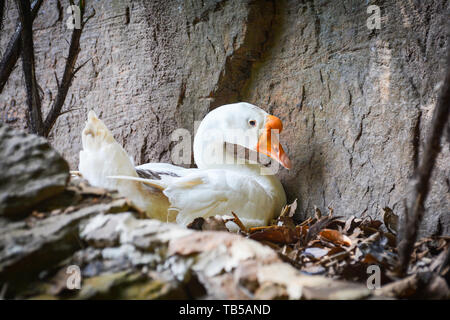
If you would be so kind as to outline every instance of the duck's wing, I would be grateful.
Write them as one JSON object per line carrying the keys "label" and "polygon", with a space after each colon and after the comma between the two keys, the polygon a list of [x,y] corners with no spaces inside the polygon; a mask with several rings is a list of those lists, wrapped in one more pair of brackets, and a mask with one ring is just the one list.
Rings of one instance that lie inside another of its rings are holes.
{"label": "duck's wing", "polygon": [[206,217],[218,215],[232,217],[231,212],[235,213],[247,227],[266,225],[274,212],[274,205],[273,196],[253,177],[237,171],[223,170],[196,170],[188,172],[182,177],[167,177],[159,180],[142,178],[116,177],[110,178],[135,180],[159,189],[167,196],[170,204],[169,210],[177,212],[176,222],[181,224],[186,225],[198,217]]}
{"label": "duck's wing", "polygon": [[152,180],[159,180],[158,186],[167,187],[173,180],[173,178],[178,178],[183,177],[189,174],[198,170],[193,168],[185,168],[166,163],[145,163],[147,164],[140,165],[135,168],[138,176],[140,178]]}
{"label": "duck's wing", "polygon": [[163,192],[168,198],[171,205],[170,209],[178,211],[177,222],[181,224],[186,225],[197,217],[207,217],[217,215],[230,216],[233,211],[242,221],[247,227],[265,225],[272,216],[274,212],[274,202],[272,196],[253,176],[235,171],[216,169],[218,170],[209,170],[199,171],[178,179],[168,186]]}

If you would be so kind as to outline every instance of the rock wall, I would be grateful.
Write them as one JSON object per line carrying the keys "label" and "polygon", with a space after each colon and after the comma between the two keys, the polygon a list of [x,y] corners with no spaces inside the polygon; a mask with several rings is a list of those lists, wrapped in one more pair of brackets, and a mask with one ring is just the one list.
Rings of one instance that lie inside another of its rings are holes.
{"label": "rock wall", "polygon": [[[407,181],[418,161],[442,79],[448,38],[448,1],[318,1],[198,1],[125,1],[87,1],[88,10],[94,6],[96,14],[89,22],[82,36],[79,63],[90,60],[75,79],[66,101],[65,110],[74,110],[61,116],[49,139],[75,170],[81,145],[80,133],[89,109],[95,110],[138,164],[153,161],[170,161],[173,145],[169,137],[175,128],[186,128],[193,132],[195,124],[210,110],[220,105],[243,100],[260,106],[283,119],[285,130],[281,137],[294,164],[294,170],[279,172],[290,199],[299,198],[299,213],[304,216],[312,213],[314,204],[324,211],[330,205],[338,215],[367,215],[379,218],[385,205],[401,214]],[[47,0],[34,24],[38,82],[43,90],[44,114],[56,93],[55,71],[61,77],[71,32],[65,26],[67,1]],[[439,157],[423,228],[428,233],[450,233],[449,202],[449,149],[447,143]],[[2,120],[24,129],[25,96],[21,67],[17,66],[0,97]],[[0,38],[2,52],[17,21],[15,5],[8,0],[5,27]],[[381,7],[381,30],[369,30],[366,25],[370,3]]]}

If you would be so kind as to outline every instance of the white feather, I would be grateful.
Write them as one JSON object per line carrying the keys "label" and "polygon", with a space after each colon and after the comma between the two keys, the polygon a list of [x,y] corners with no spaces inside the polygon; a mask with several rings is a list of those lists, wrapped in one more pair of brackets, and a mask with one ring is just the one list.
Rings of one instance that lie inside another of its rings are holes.
{"label": "white feather", "polygon": [[[208,167],[199,159],[204,159],[203,147],[212,141],[208,140],[208,136],[197,133],[193,152],[200,169],[188,169],[165,163],[148,163],[135,168],[142,170],[149,170],[159,174],[161,180],[140,178],[137,174],[133,163],[125,151],[114,139],[111,133],[92,111],[88,115],[88,120],[82,134],[83,149],[80,153],[79,171],[94,186],[118,189],[121,194],[130,198],[138,207],[147,212],[149,216],[166,221],[170,221],[176,218],[176,222],[185,226],[197,217],[206,217],[218,215],[230,217],[233,211],[247,227],[266,225],[270,219],[279,213],[286,200],[285,194],[280,182],[275,176],[265,176],[260,174],[259,165],[216,165]],[[266,114],[263,110],[248,104],[242,103],[222,107],[209,114],[202,123],[198,132],[203,132],[209,127],[222,129],[248,126],[248,118],[254,118],[262,122]],[[142,184],[149,185],[160,190],[159,195],[149,192]]]}

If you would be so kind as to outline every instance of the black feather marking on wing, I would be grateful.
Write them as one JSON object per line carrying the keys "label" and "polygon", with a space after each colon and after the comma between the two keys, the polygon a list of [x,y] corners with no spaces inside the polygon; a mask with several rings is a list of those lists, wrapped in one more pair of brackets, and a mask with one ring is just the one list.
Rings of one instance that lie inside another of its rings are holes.
{"label": "black feather marking on wing", "polygon": [[180,177],[180,176],[172,172],[162,171],[156,171],[145,169],[136,169],[136,171],[139,177],[141,178],[157,180],[161,180],[161,176],[164,175],[175,177]]}

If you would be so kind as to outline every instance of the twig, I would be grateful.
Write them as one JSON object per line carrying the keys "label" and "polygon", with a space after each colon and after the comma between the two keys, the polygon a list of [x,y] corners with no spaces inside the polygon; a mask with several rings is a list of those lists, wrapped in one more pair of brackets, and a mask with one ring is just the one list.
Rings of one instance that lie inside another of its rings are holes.
{"label": "twig", "polygon": [[29,126],[32,133],[43,135],[44,131],[41,109],[41,104],[35,72],[34,46],[32,32],[32,23],[30,3],[28,0],[16,0],[20,19],[22,26],[21,40],[22,52],[22,64],[27,94],[28,117],[27,117]]}
{"label": "twig", "polygon": [[82,68],[90,61],[93,59],[91,58],[89,59],[84,62],[73,71],[73,73],[75,76],[77,72]]}
{"label": "twig", "polygon": [[[58,90],[57,95],[44,122],[44,127],[45,129],[44,136],[48,136],[52,129],[56,121],[61,114],[61,111],[63,106],[69,89],[75,75],[89,60],[85,62],[77,68],[75,66],[80,50],[80,40],[83,29],[88,20],[95,15],[95,10],[81,25],[81,29],[74,29],[72,33],[68,56],[67,58],[63,76],[60,83],[58,85]],[[79,7],[80,5],[80,19],[83,21],[84,9],[84,1],[80,0]],[[71,1],[72,5],[73,1]]]}
{"label": "twig", "polygon": [[[83,16],[85,9],[85,0],[79,0],[81,25],[81,29],[74,29],[72,33],[68,55],[62,79],[61,82],[55,74],[58,90],[56,97],[52,104],[48,114],[43,121],[41,111],[41,102],[35,75],[34,56],[32,37],[32,22],[36,15],[43,0],[34,0],[31,15],[29,8],[29,0],[27,5],[24,0],[16,0],[19,10],[21,19],[16,28],[16,31],[9,43],[4,56],[0,64],[0,92],[1,92],[14,67],[22,50],[25,80],[27,91],[28,112],[29,116],[28,122],[31,132],[47,137],[52,129],[58,117],[65,112],[61,113],[67,94],[75,75],[89,60],[85,62],[78,67],[75,66],[80,49],[80,40],[83,29],[86,24],[95,14],[95,10],[83,22]],[[23,48],[27,48],[27,52],[23,52]],[[73,5],[74,1],[69,1]]]}
{"label": "twig", "polygon": [[232,211],[232,216],[233,214],[234,218],[232,221],[237,224],[242,232],[247,233],[248,233],[248,231],[244,224],[241,221],[237,215],[233,212]]}
{"label": "twig", "polygon": [[92,9],[92,13],[88,16],[84,22],[82,22],[82,27],[83,27],[87,24],[90,19],[94,17],[96,13],[95,9]]}
{"label": "twig", "polygon": [[60,85],[59,83],[59,80],[57,76],[56,71],[54,71],[54,76],[56,81],[57,87],[58,89]]}
{"label": "twig", "polygon": [[[19,22],[17,25],[16,30],[10,40],[8,44],[5,52],[0,63],[0,93],[1,93],[10,75],[14,68],[21,53],[21,40],[22,24]],[[35,0],[32,5],[31,19],[34,20],[41,5],[44,0]]]}
{"label": "twig", "polygon": [[[0,32],[3,28],[3,19],[4,15],[5,1],[7,0],[0,0]],[[0,34],[1,36],[1,32]]]}
{"label": "twig", "polygon": [[64,111],[60,113],[60,116],[64,114],[79,110],[81,110],[81,108],[77,108],[75,109],[71,109]]}
{"label": "twig", "polygon": [[441,149],[441,137],[444,131],[445,126],[449,120],[450,98],[450,52],[447,58],[447,71],[440,95],[433,113],[433,118],[431,124],[431,131],[426,142],[425,148],[420,166],[417,169],[411,182],[412,190],[412,197],[410,198],[409,205],[405,206],[405,217],[402,225],[401,240],[398,245],[399,257],[399,263],[397,269],[401,275],[406,274],[415,242],[417,238],[418,230],[423,217],[424,209],[424,203],[430,190],[430,178],[438,155]]}

